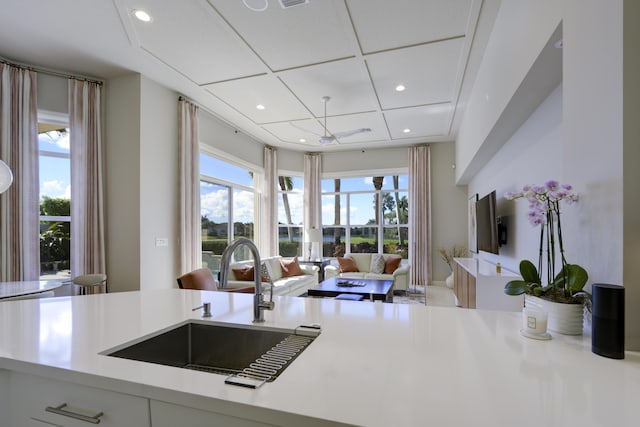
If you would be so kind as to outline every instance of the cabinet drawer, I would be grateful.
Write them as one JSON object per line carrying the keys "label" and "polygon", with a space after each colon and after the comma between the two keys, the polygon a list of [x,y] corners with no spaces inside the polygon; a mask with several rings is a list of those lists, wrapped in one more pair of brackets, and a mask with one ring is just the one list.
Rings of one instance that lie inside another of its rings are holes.
{"label": "cabinet drawer", "polygon": [[[36,376],[11,372],[10,377],[10,417],[12,426],[41,425],[48,423],[59,426],[82,427],[93,425],[89,420],[93,419],[99,420],[99,426],[116,426],[120,427],[145,426],[150,426],[148,400],[143,398],[119,393]],[[51,412],[52,408],[58,413]]]}
{"label": "cabinet drawer", "polygon": [[211,412],[160,401],[151,400],[150,404],[153,427],[173,427],[177,426],[184,427],[211,427],[215,426],[224,427],[266,427],[272,425]]}

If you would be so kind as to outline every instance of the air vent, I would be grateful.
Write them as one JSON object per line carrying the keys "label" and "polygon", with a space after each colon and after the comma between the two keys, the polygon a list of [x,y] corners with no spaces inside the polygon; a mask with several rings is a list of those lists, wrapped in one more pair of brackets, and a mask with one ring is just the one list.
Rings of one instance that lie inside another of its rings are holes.
{"label": "air vent", "polygon": [[284,9],[300,5],[309,3],[309,0],[279,0],[280,6]]}

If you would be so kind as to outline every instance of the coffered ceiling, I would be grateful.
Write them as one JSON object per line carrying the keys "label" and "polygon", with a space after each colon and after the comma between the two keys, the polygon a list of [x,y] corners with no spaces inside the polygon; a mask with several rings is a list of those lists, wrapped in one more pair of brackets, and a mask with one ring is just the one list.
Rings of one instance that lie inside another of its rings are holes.
{"label": "coffered ceiling", "polygon": [[[258,141],[291,149],[309,151],[405,146],[413,143],[453,141],[468,91],[473,83],[475,72],[492,22],[491,18],[482,19],[483,0],[266,0],[267,9],[255,12],[245,5],[265,0],[128,0],[96,1],[4,0],[0,20],[0,57],[14,61],[106,79],[134,70],[195,100],[204,108]],[[364,128],[372,130],[340,138],[330,144],[320,144],[319,136]],[[152,22],[142,22],[133,17],[133,11],[142,9],[151,14]],[[328,96],[326,130],[322,97]],[[405,91],[396,91],[398,85],[404,85]],[[302,3],[285,7],[283,3]]]}

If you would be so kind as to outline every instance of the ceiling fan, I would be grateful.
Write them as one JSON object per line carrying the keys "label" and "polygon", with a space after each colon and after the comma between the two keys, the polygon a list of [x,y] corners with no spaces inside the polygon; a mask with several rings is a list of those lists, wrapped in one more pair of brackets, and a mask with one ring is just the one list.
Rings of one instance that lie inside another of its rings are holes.
{"label": "ceiling fan", "polygon": [[362,128],[345,131],[341,132],[333,133],[328,132],[327,125],[327,104],[330,99],[330,96],[323,96],[322,101],[324,105],[324,122],[323,126],[324,130],[324,135],[321,135],[306,129],[300,127],[291,122],[289,122],[291,126],[303,131],[314,135],[318,137],[321,144],[329,144],[342,138],[348,137],[360,133],[371,132],[371,128]]}

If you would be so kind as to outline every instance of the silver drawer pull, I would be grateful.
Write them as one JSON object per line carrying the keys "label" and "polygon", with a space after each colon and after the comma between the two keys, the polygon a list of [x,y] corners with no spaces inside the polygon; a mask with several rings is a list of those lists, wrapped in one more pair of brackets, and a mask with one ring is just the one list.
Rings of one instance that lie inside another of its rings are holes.
{"label": "silver drawer pull", "polygon": [[63,409],[67,406],[66,402],[56,407],[47,406],[45,409],[47,411],[55,414],[72,418],[95,424],[101,423],[100,417],[104,415],[103,411],[91,416],[85,415]]}

